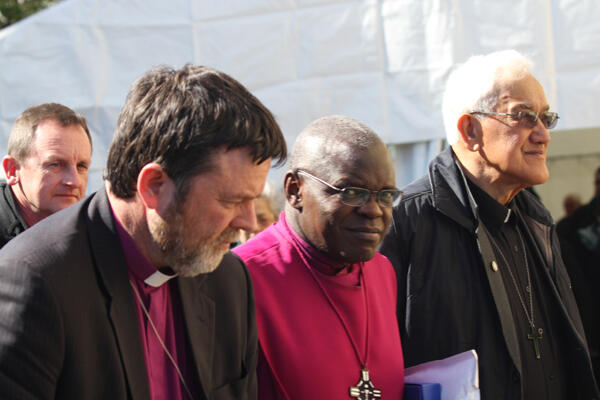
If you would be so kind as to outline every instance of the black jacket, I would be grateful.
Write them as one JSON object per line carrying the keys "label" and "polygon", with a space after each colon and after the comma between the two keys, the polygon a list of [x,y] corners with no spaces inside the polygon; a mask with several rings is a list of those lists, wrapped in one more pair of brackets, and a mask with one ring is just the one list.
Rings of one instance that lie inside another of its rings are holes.
{"label": "black jacket", "polygon": [[[452,150],[448,148],[434,159],[429,166],[429,174],[406,187],[404,196],[394,210],[392,226],[382,245],[381,251],[392,261],[398,276],[398,315],[406,366],[442,358],[472,349],[478,352],[481,395],[483,399],[521,399],[521,365],[515,327],[501,274],[490,267],[494,257],[488,236],[478,218],[477,207],[468,189],[465,178],[455,160]],[[569,279],[560,256],[559,246],[550,214],[530,192],[521,191],[514,199],[527,228],[526,233],[534,240],[538,258],[545,260],[545,276],[559,306],[558,310],[567,328],[565,344],[570,350],[573,378],[577,383],[572,399],[586,399],[599,398],[580,319],[570,285]]]}
{"label": "black jacket", "polygon": [[[13,240],[0,251],[0,398],[20,400],[35,399],[101,399],[144,400],[150,398],[149,386],[134,299],[129,283],[125,257],[117,234],[106,192],[102,190],[78,203],[44,219]],[[253,291],[248,271],[238,256],[228,253],[215,271],[192,278],[176,278],[187,340],[199,391],[196,398],[202,400],[256,399],[257,335]]]}
{"label": "black jacket", "polygon": [[557,230],[561,244],[561,249],[564,261],[573,284],[573,289],[581,315],[596,371],[596,378],[600,378],[600,254],[599,225],[598,216],[600,212],[600,197],[595,197],[587,204],[575,211],[573,215],[563,218],[557,225]]}
{"label": "black jacket", "polygon": [[2,247],[10,240],[27,229],[27,226],[20,213],[15,199],[10,186],[5,182],[0,182],[0,248]]}

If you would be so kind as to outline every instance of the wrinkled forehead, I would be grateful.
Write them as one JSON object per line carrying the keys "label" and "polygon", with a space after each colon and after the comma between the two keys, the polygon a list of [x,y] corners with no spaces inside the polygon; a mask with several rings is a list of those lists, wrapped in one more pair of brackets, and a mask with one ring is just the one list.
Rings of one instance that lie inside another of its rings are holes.
{"label": "wrinkled forehead", "polygon": [[318,171],[325,179],[329,179],[333,182],[346,181],[376,189],[380,187],[387,187],[395,185],[395,181],[393,164],[385,146],[383,143],[374,143],[366,147],[356,146],[345,143],[331,150],[327,157],[323,157],[324,166]]}
{"label": "wrinkled forehead", "polygon": [[536,78],[532,74],[527,74],[523,77],[518,79],[507,78],[497,83],[499,96],[498,99],[497,108],[508,107],[513,107],[517,106],[523,109],[530,109],[536,111],[544,111],[549,109],[544,89]]}
{"label": "wrinkled forehead", "polygon": [[360,159],[364,149],[351,143],[333,138],[321,136],[314,136],[306,139],[304,145],[301,163],[306,167],[308,167],[316,171],[321,168],[332,169],[341,164],[346,164]]}
{"label": "wrinkled forehead", "polygon": [[91,141],[81,124],[71,124],[63,125],[58,120],[52,119],[46,119],[37,126],[28,148],[29,149],[28,156],[44,151],[74,152],[91,153]]}

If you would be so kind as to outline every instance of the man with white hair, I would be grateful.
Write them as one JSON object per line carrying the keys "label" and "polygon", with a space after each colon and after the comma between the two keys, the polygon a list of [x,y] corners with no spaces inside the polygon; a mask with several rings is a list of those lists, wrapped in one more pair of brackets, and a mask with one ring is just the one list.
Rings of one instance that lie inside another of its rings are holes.
{"label": "man with white hair", "polygon": [[482,398],[507,399],[534,399],[599,398],[592,370],[589,352],[568,276],[561,258],[555,227],[549,213],[534,195],[522,189],[545,182],[550,175],[545,163],[550,129],[556,125],[558,114],[550,112],[543,88],[531,73],[531,62],[513,49],[471,58],[452,73],[448,81],[443,101],[443,112],[449,146],[430,163],[428,175],[405,187],[404,197],[394,210],[392,226],[380,250],[394,263],[398,278],[398,317],[407,366],[445,357],[474,348],[479,356],[480,387]]}

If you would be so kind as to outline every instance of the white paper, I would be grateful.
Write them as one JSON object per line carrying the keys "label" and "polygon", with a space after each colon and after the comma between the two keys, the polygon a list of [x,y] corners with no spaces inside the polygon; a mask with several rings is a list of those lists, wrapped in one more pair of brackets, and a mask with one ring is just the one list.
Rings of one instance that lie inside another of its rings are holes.
{"label": "white paper", "polygon": [[478,369],[478,358],[475,350],[471,350],[444,359],[428,362],[405,369],[405,383],[441,383],[441,400],[480,400]]}

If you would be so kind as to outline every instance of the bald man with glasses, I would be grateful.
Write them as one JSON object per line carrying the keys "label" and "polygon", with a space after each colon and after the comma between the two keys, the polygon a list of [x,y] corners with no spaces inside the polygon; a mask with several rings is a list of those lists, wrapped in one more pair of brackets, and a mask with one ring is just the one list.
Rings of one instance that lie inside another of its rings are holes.
{"label": "bald man with glasses", "polygon": [[245,244],[234,250],[248,266],[254,284],[260,347],[258,373],[259,399],[325,399],[332,400],[388,398],[400,399],[403,391],[403,360],[399,332],[395,319],[396,283],[392,264],[376,251],[389,226],[393,204],[400,194],[395,185],[394,168],[386,147],[376,134],[362,123],[348,117],[331,116],[315,120],[299,135],[290,158],[290,170],[285,177],[284,184],[287,203],[279,221]]}
{"label": "bald man with glasses", "polygon": [[549,129],[555,128],[559,116],[550,110],[543,88],[532,74],[530,60],[513,50],[508,50],[470,58],[449,76],[443,101],[443,113],[449,147],[431,162],[428,175],[406,187],[404,196],[394,210],[392,226],[380,250],[392,261],[398,276],[398,321],[402,336],[406,365],[410,366],[473,349],[478,352],[481,399],[590,399],[599,397],[592,370],[584,333],[568,276],[561,258],[555,226],[549,213],[536,197],[524,188],[546,182],[549,176],[545,155],[550,141]]}

